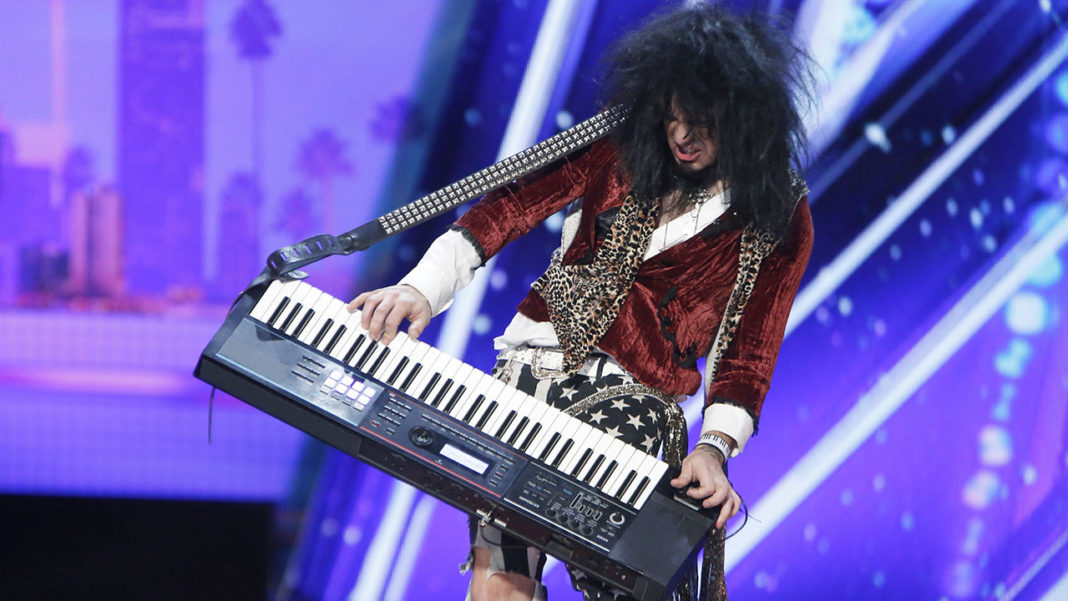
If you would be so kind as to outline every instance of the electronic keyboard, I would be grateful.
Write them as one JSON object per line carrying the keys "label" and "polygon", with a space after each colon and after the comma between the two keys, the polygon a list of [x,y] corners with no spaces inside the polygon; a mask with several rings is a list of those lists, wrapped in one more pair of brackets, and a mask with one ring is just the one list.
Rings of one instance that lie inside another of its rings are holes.
{"label": "electronic keyboard", "polygon": [[713,515],[670,487],[668,464],[401,332],[387,345],[372,339],[360,325],[361,313],[348,311],[346,303],[299,280],[276,280],[244,293],[202,355],[194,373],[198,378],[404,481],[575,566],[642,601],[660,599],[675,583],[683,566],[699,551],[714,523]]}

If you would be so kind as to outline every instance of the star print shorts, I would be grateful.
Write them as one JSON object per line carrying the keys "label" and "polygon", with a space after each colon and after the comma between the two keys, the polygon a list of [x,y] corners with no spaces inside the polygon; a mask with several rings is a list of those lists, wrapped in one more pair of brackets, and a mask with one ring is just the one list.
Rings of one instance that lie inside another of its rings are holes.
{"label": "star print shorts", "polygon": [[[605,369],[608,364],[618,368],[618,364],[609,355],[594,353],[580,372],[584,375],[537,378],[529,365],[512,360],[498,360],[492,375],[511,385],[649,454],[657,454],[665,434],[665,400],[637,382],[632,376],[621,369]],[[497,572],[510,572],[524,574],[537,582],[535,600],[546,593],[540,583],[545,558],[542,553],[492,526],[479,527],[476,521],[471,521],[472,547],[488,549],[491,554],[487,577]],[[578,570],[570,570],[573,586],[584,593],[584,599],[626,599],[603,589],[600,583]],[[461,568],[464,572],[473,565],[472,554]]]}

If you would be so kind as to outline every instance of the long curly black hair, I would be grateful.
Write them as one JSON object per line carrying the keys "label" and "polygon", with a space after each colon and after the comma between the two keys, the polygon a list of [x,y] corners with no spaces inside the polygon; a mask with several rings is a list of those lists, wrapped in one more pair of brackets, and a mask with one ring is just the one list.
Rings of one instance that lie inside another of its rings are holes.
{"label": "long curly black hair", "polygon": [[[796,199],[791,169],[799,173],[807,150],[801,112],[813,105],[811,60],[768,15],[734,15],[721,7],[703,3],[660,14],[617,42],[606,55],[602,102],[629,108],[629,118],[613,133],[635,194],[642,199],[656,199],[677,188],[683,191],[721,178],[730,189],[730,209],[747,222],[781,235],[788,225]],[[717,160],[697,182],[680,174],[665,140],[665,120],[671,113],[672,100],[690,127],[706,127],[718,147]]]}

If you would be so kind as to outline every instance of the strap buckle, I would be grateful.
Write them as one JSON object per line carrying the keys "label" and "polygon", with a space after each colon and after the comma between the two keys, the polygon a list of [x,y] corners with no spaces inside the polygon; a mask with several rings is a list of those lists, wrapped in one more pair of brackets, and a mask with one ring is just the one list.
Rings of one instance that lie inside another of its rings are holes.
{"label": "strap buckle", "polygon": [[568,375],[562,368],[545,367],[543,362],[547,361],[547,353],[553,353],[560,358],[562,363],[563,351],[542,347],[534,347],[530,365],[532,375],[538,379],[544,379],[560,377]]}

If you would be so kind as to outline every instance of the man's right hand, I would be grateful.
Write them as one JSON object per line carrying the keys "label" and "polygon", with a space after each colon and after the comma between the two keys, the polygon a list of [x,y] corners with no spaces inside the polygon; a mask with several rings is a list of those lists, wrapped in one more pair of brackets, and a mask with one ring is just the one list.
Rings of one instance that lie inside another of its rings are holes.
{"label": "man's right hand", "polygon": [[362,308],[361,326],[369,332],[370,336],[384,344],[388,344],[395,338],[398,328],[403,320],[407,319],[410,323],[407,334],[413,339],[417,339],[429,322],[432,312],[430,304],[426,297],[413,287],[403,284],[374,290],[360,294],[346,306],[350,312]]}

